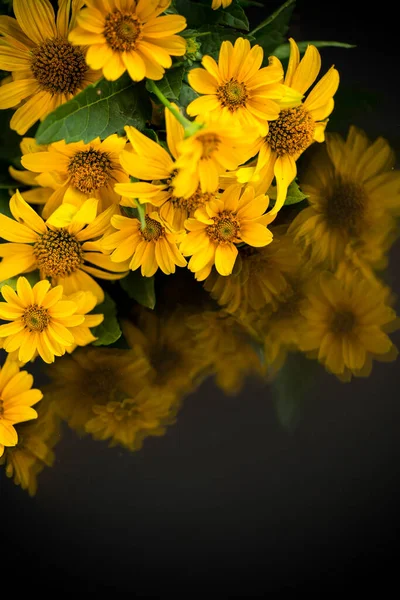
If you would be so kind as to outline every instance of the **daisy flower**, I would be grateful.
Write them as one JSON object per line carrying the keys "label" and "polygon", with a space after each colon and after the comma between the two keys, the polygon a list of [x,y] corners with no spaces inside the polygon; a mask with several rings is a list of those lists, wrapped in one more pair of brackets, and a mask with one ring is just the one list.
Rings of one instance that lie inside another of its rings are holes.
{"label": "daisy flower", "polygon": [[41,278],[51,278],[53,285],[62,285],[66,295],[82,290],[92,291],[100,303],[104,298],[104,292],[92,276],[110,280],[119,279],[127,274],[127,264],[116,265],[95,244],[110,227],[110,219],[117,209],[113,205],[96,217],[98,199],[86,200],[80,209],[68,204],[61,205],[46,222],[26,203],[18,191],[10,200],[10,210],[15,220],[0,214],[0,226],[3,238],[12,243],[0,244],[0,254],[3,258],[0,264],[0,282],[13,276],[39,269]]}
{"label": "daisy flower", "polygon": [[[252,49],[249,41],[243,38],[238,38],[233,46],[230,41],[223,41],[220,48],[218,65],[211,56],[203,56],[202,61],[203,68],[192,69],[188,75],[189,84],[197,93],[204,94],[191,102],[187,108],[187,113],[192,116],[209,114],[218,118],[222,115],[226,115],[231,121],[232,128],[237,124],[242,128],[257,128],[261,137],[268,134],[268,122],[278,118],[284,97],[290,94],[292,105],[299,104],[302,96],[290,88],[281,84],[284,73],[282,65],[277,59],[271,57],[269,66],[261,68],[264,54],[262,47],[256,44]],[[289,99],[285,97],[285,102],[290,104]]]}
{"label": "daisy flower", "polygon": [[176,266],[185,267],[187,263],[176,245],[183,236],[172,231],[150,204],[146,204],[145,227],[142,228],[140,220],[136,218],[130,218],[119,215],[114,215],[111,220],[111,225],[118,231],[104,236],[100,243],[102,250],[111,251],[110,258],[113,263],[125,263],[129,261],[129,269],[135,270],[141,266],[141,275],[151,277],[159,268],[166,274],[175,273]]}
{"label": "daisy flower", "polygon": [[394,170],[395,156],[387,141],[380,137],[372,143],[363,131],[351,125],[345,141],[339,134],[328,134],[324,145],[313,155],[301,180],[301,189],[307,194],[309,206],[298,214],[290,226],[290,230],[307,255],[316,263],[324,263],[328,268],[335,269],[346,256],[355,256],[375,268],[385,267],[386,255],[396,230],[396,217],[400,212],[400,171]]}
{"label": "daisy flower", "polygon": [[218,189],[220,176],[228,171],[234,171],[239,166],[257,154],[263,138],[258,135],[257,129],[247,129],[245,133],[240,127],[232,127],[229,117],[222,115],[218,119],[210,117],[203,123],[203,127],[190,136],[181,141],[177,147],[178,157],[175,163],[177,173],[173,179],[172,186],[176,197],[188,198],[199,190],[203,193],[213,193]]}
{"label": "daisy flower", "polygon": [[[172,182],[176,172],[175,161],[178,157],[177,145],[184,139],[184,129],[166,107],[165,114],[167,144],[169,152],[156,142],[145,136],[133,127],[129,126],[124,127],[130,144],[129,150],[122,150],[120,157],[121,166],[132,176],[145,181],[126,183],[119,183],[115,185],[115,191],[123,197],[120,204],[123,206],[136,207],[136,197],[142,203],[150,202],[155,206],[160,207],[160,216],[176,231],[183,229],[186,218],[193,215],[195,210],[211,199],[214,195],[207,193],[202,193],[199,187],[192,195],[186,198],[176,196],[173,187]],[[174,104],[174,108],[179,109]]]}
{"label": "daisy flower", "polygon": [[29,362],[37,352],[44,361],[48,363],[54,362],[55,356],[62,356],[68,347],[75,343],[74,336],[69,329],[83,323],[86,317],[76,314],[77,306],[75,302],[62,300],[63,286],[57,286],[51,289],[50,282],[46,280],[38,282],[32,288],[26,277],[18,277],[16,292],[9,285],[5,285],[0,289],[5,302],[0,302],[0,318],[11,322],[0,326],[0,337],[4,339],[3,347],[9,353],[19,350],[18,359],[24,363]]}
{"label": "daisy flower", "polygon": [[310,288],[301,310],[306,320],[304,331],[300,338],[300,349],[315,355],[329,371],[345,381],[350,381],[351,376],[368,376],[371,371],[373,359],[394,360],[397,355],[397,350],[387,334],[400,326],[395,312],[388,304],[388,289],[376,280],[366,279],[358,271],[354,270],[345,277],[341,274],[340,279],[327,271],[322,272],[317,283]]}
{"label": "daisy flower", "polygon": [[256,247],[267,246],[272,240],[272,234],[266,227],[274,217],[270,218],[270,214],[264,214],[268,207],[269,199],[265,194],[254,197],[254,189],[250,186],[242,192],[242,185],[230,185],[219,198],[216,198],[195,212],[194,218],[187,219],[185,226],[189,233],[181,243],[180,250],[184,256],[192,256],[187,267],[196,274],[196,279],[203,280],[207,278],[214,263],[218,273],[224,276],[231,275],[238,253],[237,244],[243,242]]}
{"label": "daisy flower", "polygon": [[113,134],[102,141],[97,138],[86,144],[82,142],[68,143],[61,141],[50,144],[43,152],[36,149],[21,157],[21,163],[28,170],[39,174],[35,183],[54,190],[46,202],[42,212],[44,218],[48,218],[52,213],[63,201],[80,207],[87,198],[95,198],[99,200],[98,209],[100,213],[114,203],[118,205],[121,198],[114,190],[115,182],[129,182],[129,176],[121,167],[119,156],[126,143],[126,138]]}
{"label": "daisy flower", "polygon": [[134,81],[140,81],[146,77],[155,80],[161,79],[166,71],[172,64],[171,56],[184,56],[186,49],[186,40],[175,34],[186,28],[186,21],[184,17],[173,14],[160,16],[172,2],[167,0],[110,0],[99,2],[95,0],[85,0],[86,7],[77,14],[77,26],[69,35],[69,39],[72,43],[89,47],[86,57],[87,64],[94,69],[102,69],[104,77],[109,80],[117,80],[126,70]]}
{"label": "daisy flower", "polygon": [[5,447],[14,447],[18,442],[18,436],[14,426],[15,424],[37,418],[37,412],[31,407],[41,400],[44,394],[38,389],[32,389],[33,381],[33,377],[26,371],[20,371],[18,364],[8,357],[3,365],[0,369],[0,457],[3,455]]}
{"label": "daisy flower", "polygon": [[[315,141],[323,142],[327,119],[334,107],[333,97],[339,85],[339,75],[336,69],[332,66],[309,93],[306,99],[299,105],[292,108],[282,108],[277,119],[269,123],[269,131],[260,150],[255,168],[246,168],[238,171],[238,180],[242,182],[252,180],[255,184],[258,192],[263,193],[268,189],[275,176],[277,188],[277,199],[273,211],[278,212],[283,205],[286,197],[288,187],[297,175],[296,159]],[[284,84],[300,94],[304,94],[314,83],[319,73],[321,66],[321,60],[319,52],[315,46],[309,45],[302,59],[297,45],[294,40],[290,38],[290,57],[285,77]]]}
{"label": "daisy flower", "polygon": [[68,33],[75,24],[77,12],[84,2],[80,0],[59,0],[57,18],[49,0],[13,0],[14,18],[7,16],[0,16],[0,69],[11,71],[13,80],[0,87],[0,109],[17,108],[10,122],[10,127],[22,136],[38,119],[42,120],[57,107],[66,102],[87,86],[100,78],[101,72],[88,68],[85,59],[85,49],[81,46],[73,46],[68,40]]}

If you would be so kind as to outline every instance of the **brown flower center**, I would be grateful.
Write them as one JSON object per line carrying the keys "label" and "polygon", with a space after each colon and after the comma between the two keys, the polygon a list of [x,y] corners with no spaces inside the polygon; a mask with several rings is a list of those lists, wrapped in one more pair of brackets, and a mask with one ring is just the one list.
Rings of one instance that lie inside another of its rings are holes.
{"label": "brown flower center", "polygon": [[63,228],[56,231],[50,230],[41,236],[38,241],[34,244],[33,251],[40,270],[45,277],[66,277],[80,268],[84,261],[81,245],[76,238]]}
{"label": "brown flower center", "polygon": [[111,176],[112,164],[107,153],[92,148],[78,152],[70,161],[68,169],[72,185],[84,194],[89,194],[105,186],[109,181]]}
{"label": "brown flower center", "polygon": [[335,314],[331,323],[331,330],[335,333],[348,333],[352,330],[355,323],[355,319],[354,314],[348,311],[342,311]]}
{"label": "brown flower center", "polygon": [[216,94],[221,106],[226,107],[232,112],[234,112],[240,107],[245,105],[249,95],[245,84],[237,81],[233,77],[227,82],[221,85],[216,89]]}
{"label": "brown flower center", "polygon": [[31,69],[34,76],[40,85],[42,89],[52,94],[75,94],[82,86],[86,74],[88,70],[84,55],[80,48],[73,45],[65,39],[60,37],[60,38],[49,39],[42,43],[31,51]]}
{"label": "brown flower center", "polygon": [[210,133],[200,134],[197,139],[201,142],[203,148],[202,151],[201,159],[208,159],[212,158],[212,154],[218,149],[221,142],[221,139],[215,134]]}
{"label": "brown flower center", "polygon": [[143,25],[135,13],[122,11],[118,9],[116,9],[105,17],[105,25],[103,33],[108,45],[115,51],[120,52],[129,51],[135,49],[137,41],[142,37],[142,29]]}
{"label": "brown flower center", "polygon": [[213,241],[219,243],[240,242],[238,235],[240,231],[240,227],[238,219],[229,211],[222,211],[220,214],[213,218],[214,224],[206,227],[206,232]]}
{"label": "brown flower center", "polygon": [[50,314],[46,308],[34,304],[26,308],[22,316],[22,320],[26,328],[31,332],[43,332],[48,326],[51,320]]}
{"label": "brown flower center", "polygon": [[312,142],[315,128],[315,122],[309,113],[301,106],[298,107],[282,110],[279,115],[278,119],[269,122],[269,132],[266,139],[272,150],[280,156],[287,154],[294,156],[301,154]]}
{"label": "brown flower center", "polygon": [[146,227],[142,230],[140,230],[142,237],[147,241],[155,241],[161,237],[165,234],[165,229],[157,220],[153,219],[146,215],[145,217]]}
{"label": "brown flower center", "polygon": [[202,193],[200,187],[199,187],[194,194],[187,198],[183,198],[172,196],[171,201],[174,207],[187,211],[188,214],[193,214],[199,207],[204,206],[206,202],[208,202],[214,198],[216,194],[208,193]]}
{"label": "brown flower center", "polygon": [[364,188],[360,184],[353,182],[339,179],[334,182],[333,188],[329,191],[326,206],[326,219],[332,227],[339,228],[356,235],[360,227],[364,215],[367,198]]}

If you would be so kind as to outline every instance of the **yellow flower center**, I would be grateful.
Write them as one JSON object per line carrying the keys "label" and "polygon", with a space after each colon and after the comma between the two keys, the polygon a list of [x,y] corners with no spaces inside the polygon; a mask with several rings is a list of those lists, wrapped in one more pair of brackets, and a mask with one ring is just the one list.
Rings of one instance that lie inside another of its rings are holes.
{"label": "yellow flower center", "polygon": [[235,112],[240,107],[246,105],[246,101],[249,95],[245,84],[237,81],[233,77],[227,82],[221,85],[216,89],[216,94],[221,106],[226,107],[232,112]]}
{"label": "yellow flower center", "polygon": [[240,231],[240,225],[238,219],[229,211],[224,211],[213,218],[214,224],[207,226],[206,231],[212,241],[219,243],[223,243],[240,242],[238,235]]}
{"label": "yellow flower center", "polygon": [[338,180],[334,184],[332,190],[329,190],[326,207],[326,217],[329,224],[333,227],[345,230],[352,234],[357,234],[358,230],[362,224],[367,198],[364,188],[356,182]]}
{"label": "yellow flower center", "polygon": [[200,187],[199,187],[194,194],[187,198],[181,198],[173,196],[171,198],[174,208],[178,208],[186,211],[190,214],[193,214],[196,209],[200,207],[205,205],[205,203],[211,200],[215,197],[215,194],[209,193],[202,193]]}
{"label": "yellow flower center", "polygon": [[34,304],[27,307],[22,315],[22,320],[26,328],[31,332],[43,332],[48,326],[51,320],[50,314],[46,308]]}
{"label": "yellow flower center", "polygon": [[215,134],[209,133],[199,134],[198,139],[202,145],[202,152],[201,159],[206,159],[206,160],[211,158],[213,153],[217,150],[222,140]]}
{"label": "yellow flower center", "polygon": [[305,110],[303,106],[282,110],[279,115],[278,119],[269,122],[269,132],[266,139],[272,150],[276,152],[278,156],[288,154],[294,156],[301,154],[312,142],[315,128],[315,122],[309,113]]}
{"label": "yellow flower center", "polygon": [[348,333],[352,330],[355,323],[355,319],[354,314],[348,311],[340,311],[335,314],[331,323],[331,330],[335,333]]}
{"label": "yellow flower center", "polygon": [[144,230],[140,230],[142,237],[147,241],[155,241],[161,237],[165,234],[165,229],[157,220],[153,219],[146,215],[145,218],[146,226]]}
{"label": "yellow flower center", "polygon": [[34,76],[42,89],[52,94],[75,94],[82,84],[88,69],[84,56],[80,48],[73,45],[65,39],[60,37],[60,38],[49,39],[42,43],[31,51],[31,69]]}
{"label": "yellow flower center", "polygon": [[116,9],[105,17],[105,26],[103,32],[103,34],[108,44],[114,51],[121,52],[133,50],[136,46],[137,41],[141,38],[142,26],[143,26],[142,22],[138,19],[137,15],[131,12],[123,12],[118,9]]}
{"label": "yellow flower center", "polygon": [[112,164],[107,153],[92,148],[79,152],[69,161],[68,170],[72,185],[84,194],[89,194],[105,186],[109,182],[111,174]]}
{"label": "yellow flower center", "polygon": [[76,238],[63,228],[56,231],[49,231],[41,236],[38,241],[34,244],[33,251],[40,270],[45,277],[65,277],[78,270],[84,261],[81,245]]}

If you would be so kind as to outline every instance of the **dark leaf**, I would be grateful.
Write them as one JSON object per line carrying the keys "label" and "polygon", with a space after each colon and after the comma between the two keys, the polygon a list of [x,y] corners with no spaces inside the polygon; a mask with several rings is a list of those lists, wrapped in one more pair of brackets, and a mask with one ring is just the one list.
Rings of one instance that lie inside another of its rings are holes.
{"label": "dark leaf", "polygon": [[109,295],[105,293],[105,300],[92,311],[96,314],[104,314],[104,321],[99,325],[91,330],[93,335],[98,338],[93,344],[95,346],[99,346],[110,345],[117,341],[121,337],[122,333],[117,318],[117,309],[115,303]]}
{"label": "dark leaf", "polygon": [[204,4],[202,2],[190,0],[175,0],[175,7],[178,13],[187,19],[187,24],[189,28],[198,28],[204,25],[212,25],[217,24],[243,30],[248,31],[249,27],[248,20],[244,11],[237,0],[233,0],[232,4],[224,10],[211,10],[211,0],[207,0]]}
{"label": "dark leaf", "polygon": [[295,5],[295,0],[288,0],[282,5],[272,14],[258,26],[249,33],[254,36],[258,44],[261,45],[264,50],[264,64],[268,62],[268,56],[274,53],[275,49],[286,41],[286,36],[289,26],[290,19]]}
{"label": "dark leaf", "polygon": [[128,295],[132,299],[136,300],[140,304],[150,309],[154,309],[156,302],[154,283],[154,277],[143,277],[138,269],[132,272],[127,276],[120,280],[120,285]]}
{"label": "dark leaf", "polygon": [[[174,101],[177,101],[181,90],[183,77],[185,72],[185,66],[180,66],[175,68],[167,70],[165,76],[161,80],[156,82],[157,86],[167,99]],[[152,91],[146,82],[146,89],[150,92]]]}
{"label": "dark leaf", "polygon": [[151,109],[148,94],[143,83],[134,83],[126,72],[121,78],[114,82],[102,79],[95,84],[89,86],[74,98],[56,109],[40,124],[36,136],[36,141],[40,144],[46,144],[64,139],[67,143],[81,141],[87,143],[98,137],[103,139],[114,133],[124,135],[124,125],[130,125],[142,130],[151,114]]}

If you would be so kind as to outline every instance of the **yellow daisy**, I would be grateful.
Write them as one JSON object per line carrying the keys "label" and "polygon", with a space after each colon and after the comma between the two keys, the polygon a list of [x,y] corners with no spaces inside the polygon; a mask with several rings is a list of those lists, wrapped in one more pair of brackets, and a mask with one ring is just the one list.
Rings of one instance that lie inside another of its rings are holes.
{"label": "yellow daisy", "polygon": [[18,441],[18,436],[14,426],[15,424],[37,418],[37,412],[31,407],[43,398],[43,393],[38,389],[32,389],[33,381],[33,377],[26,371],[20,371],[18,364],[8,357],[0,370],[0,458],[3,454],[5,445],[7,447],[15,446]]}
{"label": "yellow daisy", "polygon": [[160,16],[170,5],[172,1],[146,0],[110,0],[99,2],[95,0],[86,0],[86,8],[80,11],[77,17],[78,26],[69,34],[69,40],[74,44],[82,44],[89,47],[86,57],[87,64],[94,69],[102,69],[104,77],[109,80],[117,80],[126,70],[134,81],[140,81],[146,77],[155,80],[161,79],[166,71],[172,64],[171,56],[184,56],[186,49],[186,43],[183,37],[174,35],[187,27],[185,17],[173,14]]}
{"label": "yellow daisy", "polygon": [[257,248],[246,246],[240,248],[236,264],[232,274],[226,277],[219,275],[214,268],[204,283],[204,287],[210,294],[227,312],[234,313],[243,318],[253,311],[259,311],[268,305],[276,306],[277,300],[281,299],[288,289],[288,275],[292,274],[299,266],[300,257],[294,245],[291,237],[286,232],[286,226],[281,226],[270,229],[274,239],[265,247]]}
{"label": "yellow daisy", "polygon": [[37,409],[37,419],[30,422],[17,425],[18,440],[17,445],[6,449],[0,463],[5,465],[5,473],[7,477],[12,478],[15,484],[21,486],[22,490],[27,490],[30,496],[35,496],[37,489],[37,478],[44,468],[54,466],[55,456],[53,449],[55,445],[61,438],[60,418],[55,412],[54,403],[48,403],[46,394],[44,398],[40,403]]}
{"label": "yellow daisy", "polygon": [[[303,103],[293,108],[282,108],[277,119],[269,123],[269,131],[260,150],[255,168],[246,168],[238,173],[238,179],[243,182],[252,179],[260,193],[266,192],[275,176],[277,187],[277,197],[275,205],[272,210],[277,213],[285,202],[288,185],[293,181],[297,174],[296,161],[301,154],[315,141],[324,142],[324,131],[327,123],[327,119],[334,107],[333,97],[339,85],[339,75],[336,69],[332,66],[311,91]],[[321,65],[321,60],[319,52],[315,46],[309,45],[301,61],[297,44],[290,38],[291,51],[284,84],[300,94],[304,94],[314,83],[319,73]]]}
{"label": "yellow daisy", "polygon": [[[197,93],[204,94],[191,102],[187,108],[187,113],[192,116],[209,114],[218,118],[222,115],[226,115],[231,121],[231,127],[238,125],[244,129],[249,128],[257,128],[261,137],[268,134],[268,122],[278,118],[280,111],[279,99],[282,102],[286,92],[292,96],[292,102],[298,104],[302,97],[297,93],[293,94],[291,89],[281,84],[284,73],[282,65],[278,60],[271,58],[269,66],[261,68],[264,54],[262,47],[256,44],[252,49],[249,41],[243,38],[238,38],[233,46],[230,41],[223,41],[220,48],[218,65],[212,57],[207,55],[202,58],[203,68],[192,69],[188,75],[189,84]],[[285,97],[285,103],[290,101]]]}
{"label": "yellow daisy", "polygon": [[145,136],[136,129],[130,126],[125,127],[126,134],[130,142],[129,149],[122,151],[120,158],[121,165],[131,176],[145,181],[115,184],[115,191],[123,197],[120,204],[123,206],[136,207],[135,198],[143,203],[150,202],[155,206],[160,207],[160,216],[176,231],[183,229],[186,218],[193,215],[195,210],[211,199],[214,195],[202,193],[199,187],[193,195],[187,198],[177,197],[172,186],[172,182],[176,172],[175,161],[178,157],[177,145],[184,139],[184,129],[166,107],[165,112],[166,136],[169,154],[162,146]]}
{"label": "yellow daisy", "polygon": [[222,115],[217,119],[209,117],[202,128],[180,142],[177,147],[178,157],[175,163],[177,173],[174,177],[172,183],[174,195],[180,198],[189,198],[199,190],[203,193],[214,193],[218,188],[220,175],[228,171],[234,171],[239,166],[257,154],[263,138],[259,137],[257,129],[248,129],[244,132],[240,127],[232,127],[229,117]]}
{"label": "yellow daisy", "polygon": [[326,369],[345,381],[349,381],[352,376],[368,376],[371,371],[373,359],[394,360],[398,352],[387,334],[400,326],[395,312],[388,304],[389,290],[376,280],[366,279],[355,269],[345,277],[341,274],[340,280],[327,270],[321,273],[316,284],[312,285],[302,306],[302,313],[306,320],[305,326],[300,339],[300,348],[306,352],[310,352],[320,360]]}
{"label": "yellow daisy", "polygon": [[111,251],[110,258],[113,263],[125,263],[129,260],[129,269],[135,270],[141,266],[141,275],[151,277],[159,268],[166,274],[174,273],[177,266],[183,267],[188,264],[178,249],[177,244],[183,235],[172,231],[150,204],[146,205],[145,225],[143,229],[139,219],[126,217],[119,215],[114,215],[111,220],[111,224],[117,231],[105,236],[99,244],[104,251]]}
{"label": "yellow daisy", "polygon": [[109,280],[119,279],[127,274],[127,264],[115,265],[108,256],[102,253],[96,242],[110,227],[110,220],[116,209],[113,205],[96,217],[98,199],[90,199],[85,201],[80,209],[68,204],[61,205],[46,222],[26,203],[18,191],[10,200],[10,209],[15,220],[0,214],[0,227],[3,232],[3,238],[11,242],[0,245],[0,254],[3,258],[0,264],[0,282],[13,276],[39,269],[41,278],[51,278],[53,285],[62,285],[65,294],[71,294],[77,291],[92,291],[100,303],[104,298],[104,292],[93,278],[93,276]]}
{"label": "yellow daisy", "polygon": [[38,119],[42,120],[57,107],[69,100],[88,85],[98,80],[102,72],[90,70],[85,61],[85,49],[80,46],[73,46],[68,40],[68,33],[74,25],[78,9],[84,4],[82,0],[59,0],[57,18],[49,0],[13,0],[13,8],[16,19],[6,16],[0,16],[0,69],[12,71],[13,81],[0,86],[0,109],[18,107],[10,122],[10,127],[22,136]]}
{"label": "yellow daisy", "polygon": [[254,196],[254,189],[250,186],[242,192],[242,185],[231,185],[224,191],[222,195],[196,211],[194,218],[187,219],[185,226],[189,232],[185,239],[181,242],[180,249],[184,256],[192,256],[187,267],[195,273],[198,280],[204,280],[209,274],[214,263],[217,271],[221,275],[226,276],[231,274],[238,254],[237,244],[243,242],[256,247],[267,246],[272,240],[272,234],[266,227],[274,217],[270,218],[269,214],[264,214],[268,207],[269,199],[266,195]]}
{"label": "yellow daisy", "polygon": [[372,143],[363,131],[351,125],[346,141],[338,134],[328,134],[325,145],[320,147],[313,155],[301,180],[301,188],[308,196],[309,207],[301,211],[291,224],[290,229],[309,257],[316,263],[325,263],[328,268],[335,269],[344,256],[355,256],[376,268],[386,266],[385,255],[392,242],[397,229],[395,217],[400,213],[400,171],[394,170],[395,156],[387,141],[380,137]]}
{"label": "yellow daisy", "polygon": [[221,7],[224,8],[229,7],[232,2],[232,0],[212,0],[212,4],[211,8],[214,10],[215,10]]}
{"label": "yellow daisy", "polygon": [[97,198],[99,202],[98,209],[100,213],[114,203],[118,205],[121,198],[114,190],[115,182],[129,182],[129,175],[122,169],[119,159],[120,152],[124,149],[127,140],[114,134],[101,141],[97,138],[86,144],[82,142],[68,143],[61,141],[50,144],[43,152],[36,149],[21,157],[21,163],[28,170],[39,174],[36,178],[36,184],[54,190],[46,202],[42,213],[44,218],[48,218],[63,201],[80,207],[87,198]]}
{"label": "yellow daisy", "polygon": [[76,314],[77,306],[74,302],[61,300],[63,293],[63,286],[58,286],[50,289],[50,282],[46,280],[38,282],[32,288],[26,277],[18,277],[16,292],[9,285],[5,285],[0,289],[5,302],[0,302],[0,318],[11,322],[0,326],[0,337],[5,338],[3,346],[6,351],[11,353],[19,348],[18,359],[24,363],[29,362],[34,356],[36,351],[45,362],[50,363],[54,361],[55,356],[62,356],[65,352],[66,348],[74,344],[74,337],[70,329],[83,323],[86,317]]}

